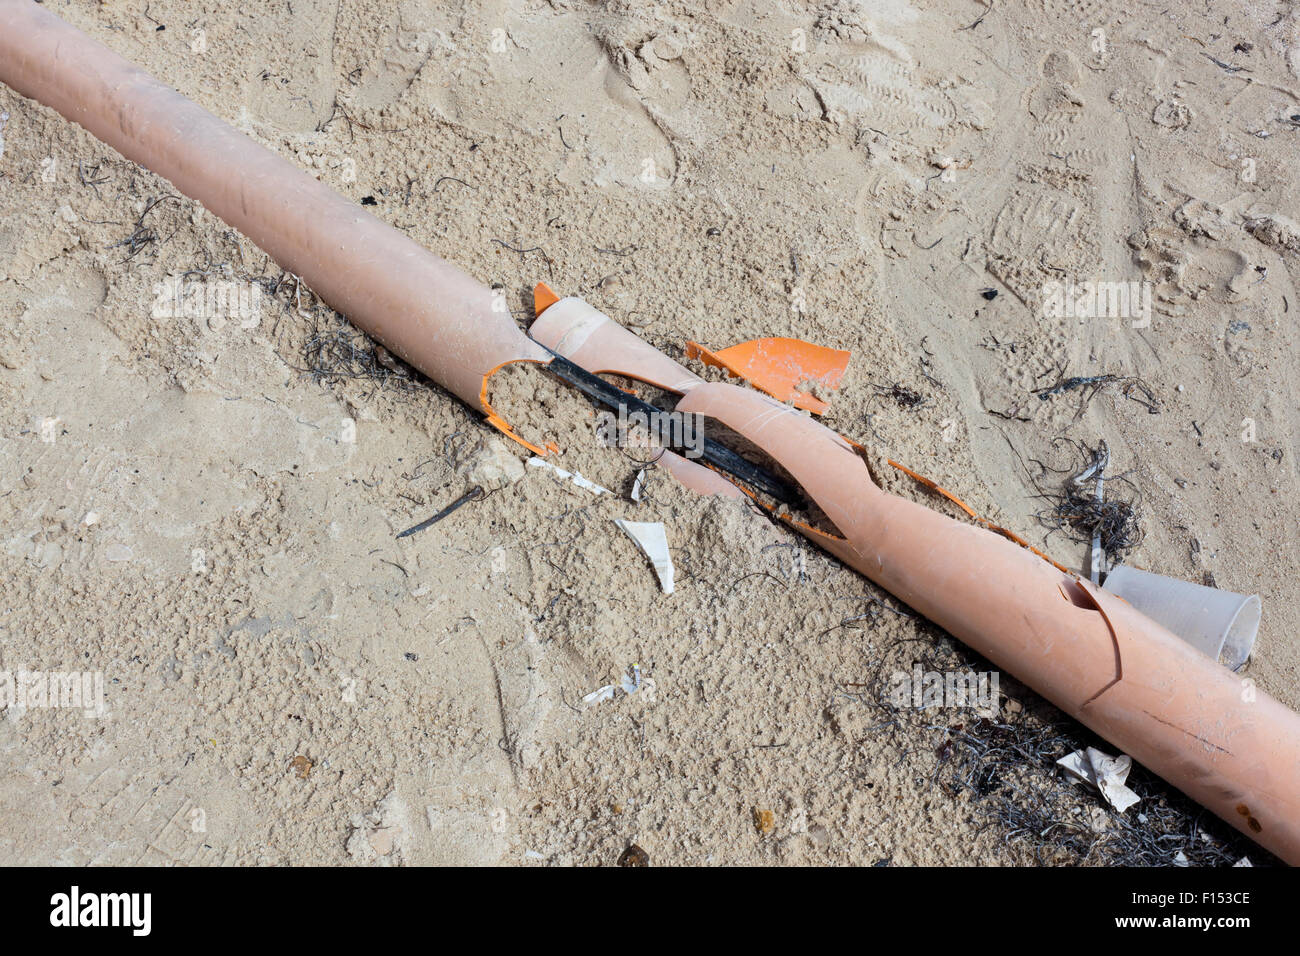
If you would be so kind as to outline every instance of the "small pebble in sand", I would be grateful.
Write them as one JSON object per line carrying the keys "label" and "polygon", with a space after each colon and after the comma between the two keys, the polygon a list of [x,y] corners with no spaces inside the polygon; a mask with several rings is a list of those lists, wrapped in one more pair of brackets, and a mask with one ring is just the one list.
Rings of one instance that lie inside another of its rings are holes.
{"label": "small pebble in sand", "polygon": [[646,851],[636,844],[631,844],[623,851],[618,860],[618,866],[623,867],[648,867],[650,863],[649,855]]}

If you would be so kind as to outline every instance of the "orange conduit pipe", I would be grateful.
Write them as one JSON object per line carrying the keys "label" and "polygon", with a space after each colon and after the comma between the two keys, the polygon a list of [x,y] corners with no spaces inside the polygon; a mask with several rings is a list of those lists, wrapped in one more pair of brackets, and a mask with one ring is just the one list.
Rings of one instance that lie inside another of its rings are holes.
{"label": "orange conduit pipe", "polygon": [[859,452],[827,428],[754,392],[724,396],[724,384],[692,389],[677,407],[718,419],[767,451],[789,471],[834,524],[838,537],[801,527],[806,535],[1153,771],[1287,861],[1300,863],[1300,716],[1122,601],[1079,576],[1062,572],[1034,553],[994,531],[961,522],[875,487]]}
{"label": "orange conduit pipe", "polygon": [[[778,518],[888,591],[1289,863],[1300,864],[1300,716],[1116,597],[1065,570],[1001,528],[965,524],[877,487],[857,446],[814,419],[763,394],[731,384],[705,382],[581,300],[568,297],[548,306],[531,327],[534,338],[584,367],[639,379],[682,394],[677,411],[698,413],[735,431],[776,460],[830,520],[836,533],[825,533],[784,514]],[[953,497],[929,480],[903,469],[938,493]],[[686,486],[702,491],[689,475],[676,475]]]}
{"label": "orange conduit pipe", "polygon": [[131,160],[172,182],[177,189],[247,236],[287,271],[297,276],[333,308],[471,406],[487,413],[483,381],[493,370],[510,361],[548,361],[550,357],[526,337],[490,289],[65,22],[29,0],[0,0],[0,79],[17,92],[53,108]]}
{"label": "orange conduit pipe", "polygon": [[[856,446],[823,425],[757,392],[729,384],[705,382],[578,299],[552,303],[533,329],[534,337],[589,371],[616,371],[684,394],[677,409],[706,415],[755,443],[784,467],[833,524],[836,533],[824,533],[782,515],[797,531],[886,589],[1286,861],[1300,864],[1300,717],[1125,603],[987,528],[965,524],[877,488]],[[72,119],[130,159],[166,178],[252,240],[363,329],[471,406],[490,415],[484,396],[486,377],[507,361],[548,361],[550,356],[494,307],[491,291],[28,0],[0,0],[0,81]],[[713,493],[728,484],[713,472],[683,459],[674,473],[689,487]]]}

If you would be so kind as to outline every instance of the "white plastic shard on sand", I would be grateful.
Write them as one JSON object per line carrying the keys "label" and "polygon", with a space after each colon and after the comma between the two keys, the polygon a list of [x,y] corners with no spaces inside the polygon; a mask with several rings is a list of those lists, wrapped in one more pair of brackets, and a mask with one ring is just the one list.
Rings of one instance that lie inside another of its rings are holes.
{"label": "white plastic shard on sand", "polygon": [[613,698],[617,692],[617,688],[613,685],[605,685],[586,695],[582,699],[582,704],[587,707],[592,706]]}
{"label": "white plastic shard on sand", "polygon": [[1109,804],[1121,813],[1139,801],[1140,797],[1124,784],[1133,764],[1128,755],[1113,757],[1091,747],[1084,750],[1078,750],[1058,760],[1057,764],[1077,780],[1096,787]]}
{"label": "white plastic shard on sand", "polygon": [[658,577],[663,593],[672,594],[674,589],[674,567],[671,559],[663,522],[637,522],[615,519],[617,525],[632,539],[651,562]]}
{"label": "white plastic shard on sand", "polygon": [[622,694],[629,696],[640,693],[645,694],[649,700],[653,701],[656,686],[652,678],[644,676],[639,664],[632,664],[621,678],[618,685],[607,684],[584,696],[581,701],[584,707],[590,707],[615,698],[621,690]]}
{"label": "white plastic shard on sand", "polygon": [[570,481],[574,484],[597,495],[610,493],[608,489],[585,478],[579,473],[571,473],[539,457],[535,456],[528,459],[529,467],[548,469],[564,479]]}

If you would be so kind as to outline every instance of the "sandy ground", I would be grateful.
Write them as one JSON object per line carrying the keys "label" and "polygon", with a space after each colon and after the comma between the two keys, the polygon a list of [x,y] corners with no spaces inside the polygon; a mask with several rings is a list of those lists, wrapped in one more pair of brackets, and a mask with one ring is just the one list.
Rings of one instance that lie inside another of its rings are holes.
{"label": "sandy ground", "polygon": [[[987,668],[859,577],[732,501],[692,498],[650,468],[648,498],[628,500],[637,463],[594,442],[589,409],[539,377],[510,382],[504,399],[523,420],[556,419],[563,464],[612,489],[599,497],[522,462],[444,392],[410,383],[247,240],[55,114],[0,88],[0,409],[0,669],[100,674],[106,714],[15,704],[0,716],[0,862],[614,864],[635,844],[652,863],[1000,864],[1097,862],[1143,827],[1059,779],[1050,762],[1088,737],[1003,674],[999,721],[1043,743],[1039,759],[982,768],[962,736],[983,733],[970,712],[897,711],[881,702],[880,684],[901,668]],[[484,281],[501,285],[522,322],[535,280],[588,300],[675,357],[689,338],[716,347],[763,335],[791,335],[854,352],[827,421],[865,444],[886,486],[945,508],[883,462],[892,456],[1082,571],[1088,548],[1039,527],[1040,497],[1079,459],[1067,441],[1109,444],[1113,471],[1127,473],[1146,535],[1129,560],[1151,570],[1263,596],[1264,621],[1248,677],[1293,707],[1299,704],[1296,427],[1300,7],[1293,3],[1177,4],[1102,0],[662,3],[559,0],[203,2],[50,0],[49,8]],[[1258,853],[1139,773],[1147,821],[1186,835],[1141,862],[1208,861]],[[1151,284],[1151,322],[1044,317],[1042,287],[1060,277]],[[180,280],[266,292],[260,311],[167,314],[168,287]],[[614,518],[664,522],[678,569],[677,592],[667,597]],[[496,470],[501,489],[411,538],[394,538]],[[581,699],[636,664],[654,686],[589,707]],[[1142,382],[1145,392],[1114,385],[1035,396],[1066,378],[1106,374]]]}

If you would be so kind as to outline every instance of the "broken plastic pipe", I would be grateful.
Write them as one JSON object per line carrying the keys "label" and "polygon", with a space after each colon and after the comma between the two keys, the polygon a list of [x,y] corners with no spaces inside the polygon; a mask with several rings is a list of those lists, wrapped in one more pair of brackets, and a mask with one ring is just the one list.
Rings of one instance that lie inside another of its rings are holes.
{"label": "broken plastic pipe", "polygon": [[[74,120],[127,157],[158,174],[255,242],[332,306],[504,431],[512,432],[486,401],[489,376],[509,362],[549,363],[551,355],[539,341],[590,374],[619,373],[682,395],[677,410],[700,413],[743,436],[780,464],[835,528],[818,530],[785,513],[777,517],[880,585],[1288,862],[1300,864],[1300,716],[1252,687],[1124,601],[986,529],[961,523],[876,487],[857,446],[814,420],[755,391],[701,379],[578,299],[553,301],[533,326],[534,343],[520,331],[492,291],[28,0],[0,0],[0,81]],[[705,493],[748,494],[705,465],[667,452],[660,463],[688,487]]]}
{"label": "broken plastic pipe", "polygon": [[[724,470],[783,503],[794,505],[801,500],[798,492],[783,481],[745,459],[732,450],[705,436],[702,441],[701,459]],[[640,412],[651,417],[661,413],[656,407],[618,388],[552,351],[552,361],[547,365],[556,375],[573,385],[595,401],[611,409],[627,408],[631,412]]]}
{"label": "broken plastic pipe", "polygon": [[[858,446],[809,417],[758,392],[730,384],[705,382],[578,299],[562,299],[545,309],[531,328],[534,337],[590,370],[620,375],[684,393],[676,409],[703,415],[741,435],[783,467],[832,524],[834,531],[819,530],[785,513],[774,515],[938,624],[1147,767],[1289,862],[1300,863],[1300,717],[1121,599],[990,530],[958,521],[880,489],[873,481]],[[686,486],[702,491],[693,472],[673,472]]]}
{"label": "broken plastic pipe", "polygon": [[[550,367],[553,356],[518,329],[501,296],[285,160],[29,0],[0,0],[0,81],[63,114],[135,162],[161,176],[261,247],[286,271],[303,279],[320,298],[415,368],[487,416],[490,423],[538,455],[548,451],[521,438],[488,402],[488,380],[502,366],[521,361]],[[784,500],[793,492],[778,480],[716,443],[706,443],[703,458]],[[552,370],[597,399],[604,382],[583,381],[584,372],[558,363]]]}

